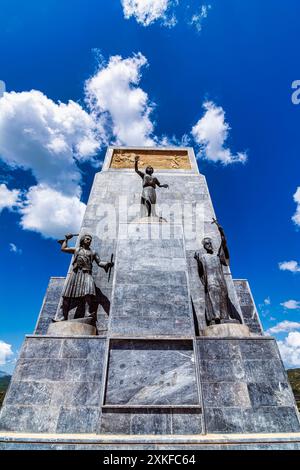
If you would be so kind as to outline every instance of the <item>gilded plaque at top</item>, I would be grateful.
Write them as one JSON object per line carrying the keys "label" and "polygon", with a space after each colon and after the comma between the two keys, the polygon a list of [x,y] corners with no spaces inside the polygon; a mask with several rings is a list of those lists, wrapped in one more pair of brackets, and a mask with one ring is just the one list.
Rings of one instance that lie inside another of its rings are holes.
{"label": "gilded plaque at top", "polygon": [[139,165],[140,168],[146,168],[147,166],[151,166],[156,170],[191,170],[191,165],[187,150],[134,150],[136,149],[128,150],[129,149],[123,150],[114,150],[111,162],[110,168],[117,169],[133,169],[136,155],[140,156]]}

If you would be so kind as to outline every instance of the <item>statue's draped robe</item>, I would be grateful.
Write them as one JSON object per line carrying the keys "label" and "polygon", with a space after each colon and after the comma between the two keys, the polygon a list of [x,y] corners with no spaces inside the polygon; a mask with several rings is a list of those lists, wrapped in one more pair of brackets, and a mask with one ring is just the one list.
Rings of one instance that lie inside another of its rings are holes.
{"label": "statue's draped robe", "polygon": [[206,253],[202,255],[200,259],[203,267],[203,274],[201,279],[205,289],[206,318],[209,325],[212,321],[219,320],[225,320],[230,318],[230,311],[228,293],[227,287],[222,265],[226,265],[227,264],[224,256],[221,250],[221,254],[212,254]]}
{"label": "statue's draped robe", "polygon": [[87,296],[87,295],[94,296],[96,295],[96,290],[95,283],[92,276],[92,265],[94,260],[96,259],[100,262],[99,255],[88,249],[84,249],[83,247],[80,247],[75,250],[73,265],[73,269],[69,276],[63,292],[63,297],[71,298],[75,298]]}

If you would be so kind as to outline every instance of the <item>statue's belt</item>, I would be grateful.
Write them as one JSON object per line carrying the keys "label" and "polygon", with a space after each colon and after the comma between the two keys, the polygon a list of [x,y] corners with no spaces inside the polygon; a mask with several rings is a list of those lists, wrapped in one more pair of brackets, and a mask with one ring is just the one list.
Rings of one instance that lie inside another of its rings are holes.
{"label": "statue's belt", "polygon": [[85,273],[92,274],[92,270],[84,268],[76,267],[73,270],[73,272],[78,273],[76,272],[81,271]]}

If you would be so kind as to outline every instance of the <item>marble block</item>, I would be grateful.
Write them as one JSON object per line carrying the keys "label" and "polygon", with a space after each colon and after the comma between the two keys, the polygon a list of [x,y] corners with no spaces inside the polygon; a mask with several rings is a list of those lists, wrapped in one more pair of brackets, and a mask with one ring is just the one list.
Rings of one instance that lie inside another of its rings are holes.
{"label": "marble block", "polygon": [[173,341],[121,340],[112,340],[110,347],[105,405],[138,405],[142,406],[153,405],[157,406],[162,405],[172,406],[193,405],[200,405],[196,378],[195,359],[192,341]]}
{"label": "marble block", "polygon": [[227,323],[222,324],[208,326],[203,332],[203,335],[209,337],[220,337],[224,338],[229,337],[250,337],[250,332],[249,327],[243,324]]}

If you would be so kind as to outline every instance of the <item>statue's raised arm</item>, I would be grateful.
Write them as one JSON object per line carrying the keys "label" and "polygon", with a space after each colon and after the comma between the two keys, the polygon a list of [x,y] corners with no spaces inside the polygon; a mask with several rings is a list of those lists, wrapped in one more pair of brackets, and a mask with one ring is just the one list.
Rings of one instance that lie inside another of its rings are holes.
{"label": "statue's raised arm", "polygon": [[74,254],[76,249],[68,246],[68,241],[72,239],[74,237],[78,236],[78,234],[68,234],[66,235],[64,240],[58,240],[58,242],[61,246],[61,251],[65,253]]}
{"label": "statue's raised arm", "polygon": [[224,260],[223,264],[228,265],[229,265],[230,257],[229,251],[225,234],[223,227],[219,224],[217,220],[213,218],[212,220],[212,224],[216,224],[217,227],[219,231],[221,239],[221,242],[218,253],[221,258],[224,258]]}
{"label": "statue's raised arm", "polygon": [[138,164],[140,157],[136,155],[135,158],[135,172],[143,179],[145,175],[144,173],[139,170],[138,165]]}

